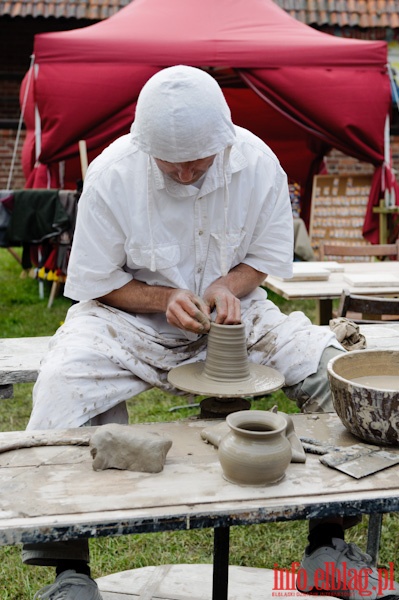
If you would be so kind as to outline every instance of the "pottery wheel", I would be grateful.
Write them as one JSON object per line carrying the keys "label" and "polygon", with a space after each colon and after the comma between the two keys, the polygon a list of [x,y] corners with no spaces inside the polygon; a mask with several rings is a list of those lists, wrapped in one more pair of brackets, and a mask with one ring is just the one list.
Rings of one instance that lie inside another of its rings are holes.
{"label": "pottery wheel", "polygon": [[205,362],[201,361],[176,367],[169,372],[168,377],[169,382],[178,389],[198,395],[202,395],[213,396],[221,398],[236,398],[261,395],[276,391],[284,385],[284,379],[283,375],[273,368],[252,363],[249,364],[249,375],[247,378],[230,381],[222,379],[211,379],[204,371]]}
{"label": "pottery wheel", "polygon": [[200,418],[208,418],[221,419],[234,412],[245,410],[249,410],[251,406],[250,400],[243,398],[222,398],[209,397],[200,401]]}

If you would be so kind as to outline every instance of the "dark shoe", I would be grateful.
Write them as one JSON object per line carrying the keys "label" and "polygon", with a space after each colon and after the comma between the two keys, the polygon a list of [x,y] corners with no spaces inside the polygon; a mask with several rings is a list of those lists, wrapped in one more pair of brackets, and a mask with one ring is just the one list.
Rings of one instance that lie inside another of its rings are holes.
{"label": "dark shoe", "polygon": [[318,596],[328,595],[347,600],[393,600],[399,600],[399,584],[393,580],[393,570],[373,567],[371,558],[368,554],[362,553],[355,544],[348,544],[340,538],[333,538],[331,546],[324,546],[317,549],[310,554],[305,553],[297,574],[296,586],[300,592]]}
{"label": "dark shoe", "polygon": [[34,597],[34,600],[103,600],[95,581],[86,575],[77,573],[73,570],[68,570],[62,572],[56,579],[54,583],[46,586],[37,592]]}

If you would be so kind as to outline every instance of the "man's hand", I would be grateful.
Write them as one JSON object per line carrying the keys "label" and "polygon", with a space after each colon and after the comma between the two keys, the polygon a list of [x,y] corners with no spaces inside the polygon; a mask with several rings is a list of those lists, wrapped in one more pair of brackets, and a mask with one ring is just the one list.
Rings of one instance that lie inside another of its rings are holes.
{"label": "man's hand", "polygon": [[178,289],[161,286],[150,286],[143,282],[133,280],[124,286],[97,299],[101,302],[127,312],[147,314],[154,313],[165,313],[168,322],[173,326],[199,334],[207,333],[210,328],[210,310],[208,305],[191,291],[184,289]]}
{"label": "man's hand", "polygon": [[208,287],[204,295],[204,299],[208,306],[210,311],[216,308],[216,314],[215,323],[220,324],[233,325],[241,323],[241,304],[239,299],[230,291],[228,287],[217,281]]}
{"label": "man's hand", "polygon": [[170,293],[169,299],[167,304],[166,313],[167,322],[181,329],[193,332],[197,334],[207,333],[210,328],[210,307],[204,301],[189,290],[177,289]]}
{"label": "man's hand", "polygon": [[250,293],[264,281],[266,275],[245,264],[241,263],[235,267],[225,276],[221,277],[211,284],[206,290],[204,294],[204,299],[210,310],[216,309],[216,317],[215,322],[219,324],[233,325],[241,323],[241,307],[240,298]]}
{"label": "man's hand", "polygon": [[239,324],[241,320],[240,298],[249,293],[264,281],[265,275],[244,264],[239,264],[225,276],[218,279],[208,287],[202,299],[189,290],[183,289],[177,289],[161,286],[152,286],[140,281],[132,280],[123,286],[97,299],[101,302],[129,313],[165,313],[168,323],[181,329],[200,334],[208,333],[210,326],[210,315],[212,310],[216,309],[217,316],[215,322],[219,324]]}

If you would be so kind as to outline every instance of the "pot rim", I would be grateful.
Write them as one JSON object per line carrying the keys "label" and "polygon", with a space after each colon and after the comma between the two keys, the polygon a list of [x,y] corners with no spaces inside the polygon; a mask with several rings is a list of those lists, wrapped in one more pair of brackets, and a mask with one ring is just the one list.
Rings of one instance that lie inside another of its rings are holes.
{"label": "pot rim", "polygon": [[[287,427],[287,420],[281,415],[264,410],[256,410],[246,409],[248,410],[237,411],[226,416],[226,422],[232,430],[253,435],[256,437],[263,437],[270,434],[283,433]],[[265,424],[273,427],[273,429],[269,431],[261,431],[244,429],[240,427],[240,423],[248,422],[252,416],[254,420],[259,419],[261,424]]]}

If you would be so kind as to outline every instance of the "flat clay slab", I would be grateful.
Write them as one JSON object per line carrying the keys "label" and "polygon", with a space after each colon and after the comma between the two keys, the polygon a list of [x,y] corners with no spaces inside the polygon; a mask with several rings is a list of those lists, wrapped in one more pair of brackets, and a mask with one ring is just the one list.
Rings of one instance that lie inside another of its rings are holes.
{"label": "flat clay slab", "polygon": [[297,262],[293,264],[293,276],[290,278],[280,278],[284,281],[319,281],[328,280],[330,275],[330,271],[319,263]]}
{"label": "flat clay slab", "polygon": [[336,261],[325,261],[319,262],[315,261],[314,263],[311,262],[307,264],[312,264],[320,266],[324,269],[326,269],[330,271],[331,272],[343,272],[345,269],[345,265]]}
{"label": "flat clay slab", "polygon": [[399,290],[399,278],[393,274],[387,273],[375,273],[371,275],[355,274],[343,274],[344,281],[355,287],[391,287],[397,285]]}

